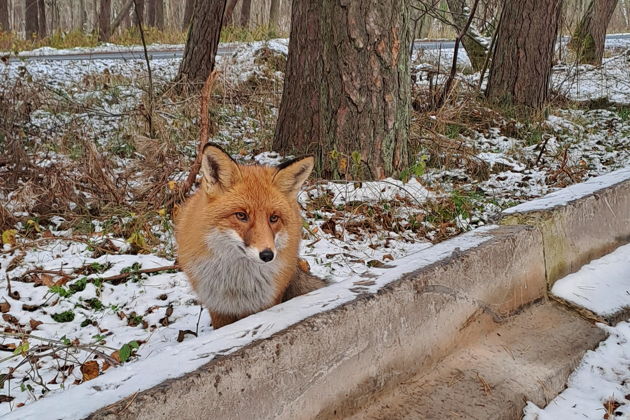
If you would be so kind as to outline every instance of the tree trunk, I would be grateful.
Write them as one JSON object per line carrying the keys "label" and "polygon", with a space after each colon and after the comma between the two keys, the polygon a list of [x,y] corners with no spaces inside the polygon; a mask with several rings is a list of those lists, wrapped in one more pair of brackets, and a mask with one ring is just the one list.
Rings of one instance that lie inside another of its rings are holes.
{"label": "tree trunk", "polygon": [[[470,60],[472,66],[475,71],[480,71],[483,67],[485,61],[487,50],[485,43],[476,29],[471,24],[469,28],[466,32],[466,34],[462,39],[462,44]],[[469,16],[468,17],[469,10],[466,6],[466,0],[447,0],[448,7],[451,14],[454,25],[458,33],[466,26]]]}
{"label": "tree trunk", "polygon": [[175,82],[181,82],[189,84],[196,90],[200,90],[206,80],[214,68],[226,2],[226,0],[196,0],[193,15],[183,56]]}
{"label": "tree trunk", "polygon": [[195,0],[186,0],[184,15],[182,26],[182,30],[188,28],[191,22],[194,6]]}
{"label": "tree trunk", "polygon": [[568,45],[576,54],[577,61],[582,64],[601,65],[603,57],[606,33],[607,28],[618,2],[617,0],[591,0],[591,1],[585,13],[577,26],[573,36]]}
{"label": "tree trunk", "polygon": [[156,18],[157,0],[150,0],[148,1],[147,10],[147,20],[146,22],[147,26],[155,27],[156,25]]}
{"label": "tree trunk", "polygon": [[251,13],[251,0],[243,0],[242,3],[241,7],[240,20],[240,26],[244,28],[248,28],[249,26],[250,19]]}
{"label": "tree trunk", "polygon": [[8,0],[0,0],[0,31],[10,32],[9,15]]}
{"label": "tree trunk", "polygon": [[271,0],[270,7],[270,15],[269,24],[270,28],[276,30],[279,28],[280,12],[280,0]]}
{"label": "tree trunk", "polygon": [[521,1],[505,2],[501,15],[501,21],[488,82],[487,96],[497,101],[540,109],[547,100],[549,83],[553,60],[554,49],[560,16],[562,0],[519,0]]}
{"label": "tree trunk", "polygon": [[25,33],[27,39],[32,39],[37,37],[39,24],[38,21],[38,4],[37,0],[25,0]]}
{"label": "tree trunk", "polygon": [[137,7],[137,13],[138,14],[134,13],[134,24],[137,25],[144,21],[144,17],[145,1],[143,0],[134,0],[134,3],[138,6],[133,8],[135,13]]}
{"label": "tree trunk", "polygon": [[87,19],[87,12],[85,6],[85,0],[80,0],[79,5],[80,26],[81,31],[86,31]]}
{"label": "tree trunk", "polygon": [[313,2],[294,2],[292,8],[291,31],[285,85],[273,145],[274,149],[284,154],[315,154],[317,170],[323,176],[354,178],[381,178],[395,174],[408,165],[408,141],[410,118],[410,93],[409,52],[411,40],[408,0],[384,2],[377,0],[357,0],[350,2],[339,0],[324,0]]}
{"label": "tree trunk", "polygon": [[226,26],[235,24],[234,23],[233,13],[238,1],[239,0],[229,0],[226,7],[224,19],[224,25]]}
{"label": "tree trunk", "polygon": [[47,36],[46,8],[44,0],[38,0],[38,33],[39,37],[43,39]]}
{"label": "tree trunk", "polygon": [[163,31],[164,29],[164,0],[155,0],[155,19],[154,26]]}
{"label": "tree trunk", "polygon": [[111,0],[100,0],[100,6],[98,18],[99,34],[99,40],[104,42],[109,40],[111,32]]}
{"label": "tree trunk", "polygon": [[127,1],[122,7],[118,14],[114,20],[111,25],[110,32],[113,34],[120,25],[124,20],[129,18],[129,13],[133,4],[133,0],[127,0]]}

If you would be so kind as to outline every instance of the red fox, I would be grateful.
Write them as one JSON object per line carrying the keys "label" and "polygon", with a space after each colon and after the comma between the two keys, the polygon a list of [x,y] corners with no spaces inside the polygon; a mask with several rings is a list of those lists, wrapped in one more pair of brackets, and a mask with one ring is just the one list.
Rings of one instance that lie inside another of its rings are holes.
{"label": "red fox", "polygon": [[325,286],[325,281],[298,268],[298,253],[302,227],[302,220],[297,199],[298,192],[312,170],[314,161],[312,157],[296,159],[275,167],[259,165],[240,165],[218,146],[210,143],[203,150],[201,167],[202,179],[201,187],[183,206],[176,216],[176,236],[179,262],[200,299],[210,312],[213,326],[216,329],[296,296]]}

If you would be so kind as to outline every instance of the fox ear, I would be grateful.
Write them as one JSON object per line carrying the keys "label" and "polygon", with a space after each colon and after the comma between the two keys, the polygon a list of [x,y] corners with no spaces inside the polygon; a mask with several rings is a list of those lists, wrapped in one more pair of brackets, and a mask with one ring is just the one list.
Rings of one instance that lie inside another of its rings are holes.
{"label": "fox ear", "polygon": [[220,190],[225,190],[229,188],[240,179],[240,171],[237,164],[225,151],[215,144],[209,143],[204,148],[202,153],[201,172],[203,176],[203,187],[208,195],[210,195]]}
{"label": "fox ear", "polygon": [[314,159],[311,155],[307,157],[294,159],[283,163],[277,166],[277,171],[273,179],[273,183],[284,193],[288,195],[297,195],[301,187],[312,171],[314,164]]}

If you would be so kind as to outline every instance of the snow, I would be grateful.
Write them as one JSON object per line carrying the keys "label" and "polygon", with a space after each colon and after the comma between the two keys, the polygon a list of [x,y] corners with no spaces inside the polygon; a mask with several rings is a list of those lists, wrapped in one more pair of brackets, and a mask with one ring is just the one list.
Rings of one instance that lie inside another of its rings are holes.
{"label": "snow", "polygon": [[630,419],[630,322],[622,322],[613,327],[599,324],[610,336],[598,346],[596,350],[587,352],[578,367],[569,378],[567,388],[555,398],[543,409],[539,408],[533,402],[528,402],[524,410],[524,420],[599,420],[603,418],[614,419]]}
{"label": "snow", "polygon": [[611,253],[584,266],[578,271],[567,276],[555,282],[551,291],[552,294],[590,310],[603,317],[608,317],[622,310],[630,307],[630,244],[619,247]]}
{"label": "snow", "polygon": [[100,408],[171,378],[179,377],[207,363],[217,356],[229,354],[257,340],[263,339],[315,314],[331,310],[355,299],[358,293],[375,293],[381,288],[406,274],[435,263],[452,255],[476,247],[490,239],[495,226],[487,226],[428,248],[411,252],[406,256],[381,268],[372,268],[367,283],[364,275],[357,273],[323,289],[293,299],[262,312],[255,314],[215,331],[201,331],[200,337],[186,340],[185,345],[165,345],[139,360],[108,371],[92,380],[69,388],[62,392],[51,392],[45,397],[5,415],[5,419],[36,420],[63,418],[69,420],[82,418]]}
{"label": "snow", "polygon": [[503,211],[504,216],[516,213],[520,213],[546,210],[566,205],[576,200],[596,193],[601,190],[618,184],[630,180],[630,166],[611,172],[607,174],[592,178],[582,183],[575,184],[547,195],[541,198],[530,201],[507,209]]}

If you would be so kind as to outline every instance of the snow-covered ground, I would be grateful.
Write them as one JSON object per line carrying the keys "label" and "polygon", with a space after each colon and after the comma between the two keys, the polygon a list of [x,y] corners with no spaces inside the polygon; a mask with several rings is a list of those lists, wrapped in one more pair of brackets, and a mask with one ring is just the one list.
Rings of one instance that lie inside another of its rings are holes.
{"label": "snow-covered ground", "polygon": [[[257,316],[238,325],[244,330],[212,331],[207,312],[202,310],[182,273],[168,268],[174,264],[172,227],[166,215],[152,230],[160,245],[132,254],[133,237],[113,234],[105,228],[113,221],[93,221],[90,235],[69,228],[62,217],[42,227],[28,205],[26,184],[21,187],[0,198],[12,212],[31,218],[15,227],[15,240],[9,230],[0,259],[0,289],[12,292],[1,297],[0,372],[3,387],[0,396],[0,415],[12,411],[15,418],[21,418],[20,406],[72,389],[84,398],[96,398],[90,394],[141,374],[141,366],[155,367],[170,354],[192,354],[202,363],[214,356],[207,346],[213,342],[220,350],[231,338],[243,336],[244,331],[261,338],[282,327],[260,328]],[[623,167],[630,162],[630,120],[613,109],[594,110],[554,110],[544,123],[548,136],[528,144],[516,134],[508,134],[495,127],[454,136],[454,141],[466,145],[470,158],[488,170],[487,177],[476,178],[463,169],[421,168],[406,183],[392,178],[376,182],[313,182],[300,195],[307,227],[301,251],[314,273],[340,284],[326,299],[336,303],[355,295],[347,290],[371,290],[373,276],[393,275],[420,251],[430,252],[431,240],[467,230],[490,223],[503,208],[540,196],[564,186]],[[147,76],[144,60],[43,61],[0,64],[0,78],[11,82],[22,80],[59,96],[71,104],[90,104],[78,112],[58,111],[51,105],[30,112],[28,129],[63,139],[76,135],[68,129],[79,124],[82,132],[104,148],[119,130],[121,117],[137,110]],[[287,40],[235,45],[233,55],[218,58],[224,87],[253,80],[269,79],[281,87],[282,71],[262,68],[259,61],[262,48],[286,56]],[[584,70],[568,92],[576,99],[595,99],[606,94],[621,103],[630,103],[630,90],[622,83],[602,82],[602,70],[621,76],[630,73],[630,64],[622,55],[608,59],[603,69]],[[217,110],[221,122],[215,140],[225,144],[236,139],[247,145],[255,144],[260,122],[236,108]],[[152,60],[154,83],[164,83],[176,75],[179,59]],[[430,202],[446,198],[452,200],[456,226],[445,223],[427,210]],[[282,158],[271,152],[255,153],[248,149],[236,157],[273,165]],[[299,300],[269,312],[292,310],[288,323],[307,315],[322,303],[301,309]],[[50,149],[36,161],[40,167],[68,160],[62,153]],[[121,81],[114,94],[93,81],[98,78]],[[127,225],[143,221],[132,213],[114,222]],[[558,66],[553,79],[566,80],[571,69]],[[145,386],[170,376],[166,374],[138,382]],[[116,159],[121,169],[128,167],[131,159]],[[136,392],[126,385],[116,397]],[[194,150],[195,140],[191,138],[186,150]],[[427,82],[424,76],[416,80],[419,87]],[[474,82],[476,75],[464,76]]]}
{"label": "snow-covered ground", "polygon": [[[626,419],[630,418],[630,322],[621,322],[614,326],[599,324],[610,336],[593,351],[588,351],[578,367],[569,378],[567,388],[543,409],[529,402],[524,411],[524,420],[571,420]],[[554,284],[552,293],[593,311],[602,316],[610,315],[624,308],[630,308],[630,244],[618,248],[613,252],[584,266],[577,272],[567,276]]]}

